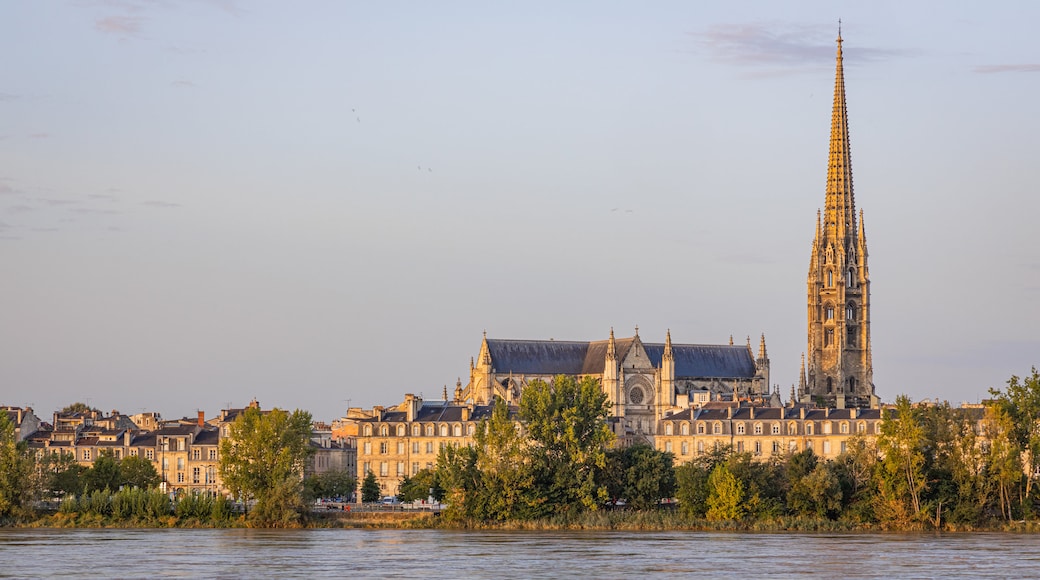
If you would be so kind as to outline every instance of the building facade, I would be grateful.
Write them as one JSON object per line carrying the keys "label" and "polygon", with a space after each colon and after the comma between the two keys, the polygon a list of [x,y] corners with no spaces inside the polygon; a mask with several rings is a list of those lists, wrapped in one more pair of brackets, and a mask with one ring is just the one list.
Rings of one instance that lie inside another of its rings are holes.
{"label": "building facade", "polygon": [[802,402],[814,401],[823,406],[877,407],[879,402],[873,382],[870,325],[870,284],[867,247],[862,210],[857,219],[853,189],[850,143],[843,70],[842,41],[840,34],[837,40],[836,71],[824,212],[818,215],[807,280],[808,368],[803,354],[798,396]]}

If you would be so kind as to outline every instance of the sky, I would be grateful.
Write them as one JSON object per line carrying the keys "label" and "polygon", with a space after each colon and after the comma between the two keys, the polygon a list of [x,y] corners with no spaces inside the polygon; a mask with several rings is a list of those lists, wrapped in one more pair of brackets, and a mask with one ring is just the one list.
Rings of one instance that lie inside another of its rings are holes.
{"label": "sky", "polygon": [[864,211],[870,263],[874,378],[878,396],[975,402],[1040,362],[1040,236],[1037,232],[1040,136],[1040,5],[1032,2],[685,2],[439,2],[74,0],[0,2],[0,404],[31,406],[44,418],[73,401],[130,414],[148,410],[173,418],[258,402],[265,408],[305,409],[322,421],[342,417],[348,406],[396,405],[409,392],[435,400],[467,373],[485,330],[491,338],[595,340],[638,333],[647,342],[714,344],[766,337],[773,381],[786,400],[806,347],[806,277],[817,209],[823,207],[838,24],[841,18],[856,205]]}

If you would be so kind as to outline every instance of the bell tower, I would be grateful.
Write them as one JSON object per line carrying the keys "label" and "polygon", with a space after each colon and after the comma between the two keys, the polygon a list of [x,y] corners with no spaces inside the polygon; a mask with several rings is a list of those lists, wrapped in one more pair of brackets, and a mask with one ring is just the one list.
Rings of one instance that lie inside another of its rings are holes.
{"label": "bell tower", "polygon": [[808,332],[808,369],[800,377],[799,400],[806,402],[815,401],[827,406],[844,407],[876,407],[879,402],[874,389],[870,338],[869,279],[866,243],[862,210],[857,218],[854,201],[848,123],[843,72],[842,41],[839,28],[837,42],[836,73],[824,212],[818,212],[807,280]]}

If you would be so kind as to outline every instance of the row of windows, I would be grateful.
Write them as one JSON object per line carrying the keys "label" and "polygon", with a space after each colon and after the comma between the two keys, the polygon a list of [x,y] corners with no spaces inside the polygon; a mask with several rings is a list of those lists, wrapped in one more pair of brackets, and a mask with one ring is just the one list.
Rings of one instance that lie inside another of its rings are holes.
{"label": "row of windows", "polygon": [[[763,442],[759,440],[752,442],[748,449],[745,449],[745,441],[737,441],[735,446],[738,453],[742,453],[746,451],[751,451],[755,455],[762,455],[763,451]],[[771,441],[771,453],[776,454],[783,452],[783,445],[781,441]],[[683,441],[680,445],[680,455],[685,456],[690,455],[690,447],[689,442]],[[829,455],[832,451],[832,446],[830,441],[822,441],[821,450],[824,455]],[[787,450],[793,454],[799,451],[797,441],[789,441]],[[697,454],[704,454],[706,446],[704,441],[697,441],[696,446],[696,450]],[[674,453],[672,441],[666,441],[664,447],[664,452]],[[839,453],[845,453],[847,449],[847,441],[840,441],[839,449]],[[814,444],[811,440],[805,442],[805,450],[814,450]],[[716,443],[715,447],[719,447]]]}
{"label": "row of windows", "polygon": [[[432,454],[435,452],[434,447],[434,442],[428,441],[423,444],[414,440],[411,445],[411,451],[414,455],[422,453],[424,448],[426,454]],[[387,454],[391,453],[392,445],[390,442],[383,441],[378,444],[378,454]],[[362,454],[371,456],[373,447],[372,442],[367,441],[362,444]],[[406,446],[405,442],[396,442],[396,454],[403,455],[406,451]],[[437,447],[437,452],[445,446],[446,442],[438,442]]]}
{"label": "row of windows", "polygon": [[[442,436],[462,436],[464,427],[460,424],[441,424],[435,427],[435,424],[427,424],[424,426],[417,423],[411,426],[411,436],[433,436],[437,435]],[[396,426],[392,431],[395,436],[402,437],[406,436],[407,430],[405,425],[401,424]],[[391,427],[384,424],[379,426],[379,436],[391,436]],[[372,436],[373,430],[372,425],[364,425],[362,432],[364,436]],[[475,424],[467,424],[465,428],[466,435],[473,435],[475,428]]]}
{"label": "row of windows", "polygon": [[[392,466],[394,468],[396,476],[401,477],[405,475],[405,470],[406,464],[404,461],[390,462],[383,461],[378,463],[378,475],[382,477],[388,477]],[[420,469],[420,462],[412,462],[411,467],[411,476],[417,474]],[[372,471],[372,462],[365,462],[362,465],[364,474]],[[425,469],[433,469],[433,462],[425,462]]]}
{"label": "row of windows", "polygon": [[[752,434],[761,435],[765,434],[765,423],[757,422],[752,425]],[[723,434],[723,422],[717,421],[710,424],[711,434]],[[774,422],[768,426],[771,435],[780,435],[782,431],[782,423]],[[804,422],[804,435],[812,435],[816,434],[815,422]],[[747,433],[748,427],[746,422],[737,422],[735,426],[735,434],[742,435]],[[823,421],[819,434],[832,434],[832,421]],[[700,435],[707,434],[709,427],[705,422],[696,422],[696,433]],[[868,426],[866,421],[860,421],[855,424],[856,433],[867,434]],[[798,435],[798,422],[788,422],[787,427],[787,435]],[[842,434],[850,434],[850,423],[843,421],[838,424],[838,432]],[[679,423],[679,435],[689,435],[691,430],[690,423]],[[665,435],[673,435],[675,431],[674,423],[666,422],[664,426]],[[875,423],[875,433],[880,433],[880,423]]]}

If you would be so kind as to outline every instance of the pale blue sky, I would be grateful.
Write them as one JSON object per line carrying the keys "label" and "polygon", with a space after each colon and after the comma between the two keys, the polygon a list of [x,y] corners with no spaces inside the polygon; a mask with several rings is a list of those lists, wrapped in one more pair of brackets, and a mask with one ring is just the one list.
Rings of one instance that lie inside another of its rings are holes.
{"label": "pale blue sky", "polygon": [[805,348],[805,279],[817,207],[823,206],[837,19],[842,17],[856,202],[864,210],[870,252],[875,379],[878,395],[974,401],[1040,361],[1040,254],[1037,230],[1040,136],[1040,6],[1034,3],[778,2],[522,3],[452,2],[0,1],[0,266],[0,403],[34,406],[43,417],[75,399],[133,414],[147,408],[172,418],[259,400],[264,407],[304,408],[326,421],[342,415],[347,405],[395,404],[409,391],[435,398],[467,373],[484,329],[497,338],[594,340],[639,329],[643,340],[712,343],[766,334],[774,377],[786,399]]}

